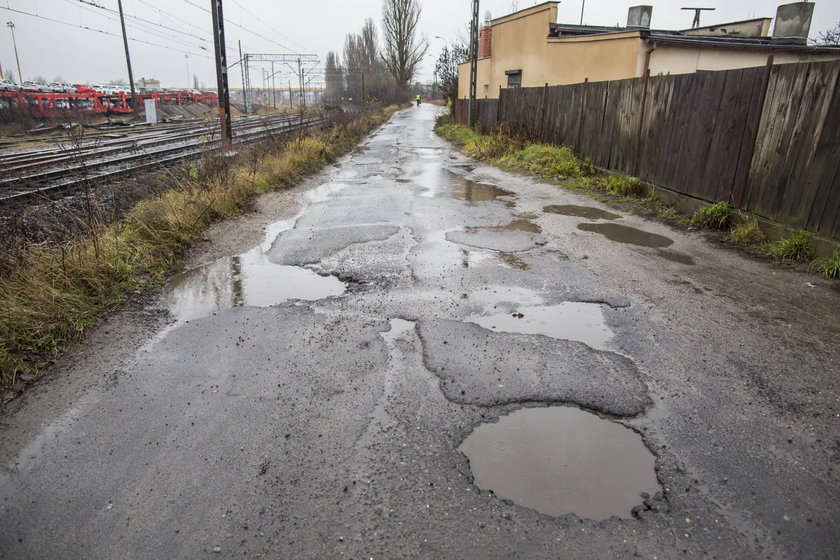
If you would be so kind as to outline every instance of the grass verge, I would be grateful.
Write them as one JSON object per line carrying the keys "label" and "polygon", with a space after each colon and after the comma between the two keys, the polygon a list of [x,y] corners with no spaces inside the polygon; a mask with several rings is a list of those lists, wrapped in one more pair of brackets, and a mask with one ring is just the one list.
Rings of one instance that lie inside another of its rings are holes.
{"label": "grass verge", "polygon": [[118,222],[105,226],[92,225],[88,234],[58,246],[31,245],[3,264],[0,278],[0,384],[13,387],[23,374],[25,379],[55,358],[65,342],[82,336],[108,307],[119,302],[139,286],[162,281],[173,268],[185,249],[212,223],[245,210],[253,197],[273,189],[288,187],[355,147],[365,135],[388,119],[397,107],[390,107],[354,117],[338,118],[324,129],[311,136],[287,140],[275,139],[223,163],[210,157],[200,172],[193,165],[182,175],[171,174],[171,189],[136,205]]}

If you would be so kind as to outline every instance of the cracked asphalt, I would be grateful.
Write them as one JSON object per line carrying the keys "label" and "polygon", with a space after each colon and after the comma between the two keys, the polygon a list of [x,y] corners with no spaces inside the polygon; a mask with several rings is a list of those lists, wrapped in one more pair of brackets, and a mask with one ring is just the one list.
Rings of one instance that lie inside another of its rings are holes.
{"label": "cracked asphalt", "polygon": [[[626,558],[829,558],[840,550],[840,491],[836,470],[840,456],[840,291],[835,283],[744,257],[710,243],[699,232],[685,232],[604,206],[582,196],[471,161],[456,152],[431,131],[438,108],[426,105],[399,112],[356,151],[299,191],[300,210],[293,219],[277,223],[248,258],[228,255],[223,268],[204,268],[188,283],[189,303],[202,311],[166,320],[162,300],[118,315],[65,357],[44,382],[6,414],[0,435],[0,558]],[[606,519],[546,515],[474,485],[468,458],[457,449],[476,427],[520,409],[548,405],[577,407],[634,430],[654,456],[660,492],[640,495],[635,507]],[[276,278],[296,267],[304,267],[293,293]],[[602,235],[604,220],[625,227]]]}

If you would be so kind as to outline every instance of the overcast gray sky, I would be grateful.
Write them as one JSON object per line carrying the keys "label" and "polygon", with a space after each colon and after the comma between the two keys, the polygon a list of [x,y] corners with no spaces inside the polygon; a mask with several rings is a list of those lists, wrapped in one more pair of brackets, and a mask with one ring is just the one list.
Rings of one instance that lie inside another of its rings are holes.
{"label": "overcast gray sky", "polygon": [[[58,76],[75,83],[97,83],[127,76],[115,0],[0,0],[0,62],[4,70],[12,69],[17,76],[10,30],[4,23],[13,20],[24,80],[39,74],[51,81]],[[238,60],[236,45],[240,39],[246,53],[315,53],[323,59],[329,50],[341,51],[346,33],[358,31],[369,16],[379,25],[381,17],[381,0],[308,1],[254,0],[224,0],[229,62]],[[123,0],[127,20],[134,77],[158,77],[165,86],[184,87],[191,73],[210,88],[215,85],[209,0]],[[682,6],[715,7],[716,11],[703,13],[702,25],[759,17],[773,17],[780,0],[657,0],[650,2],[611,0],[586,0],[584,23],[606,25],[625,24],[628,6],[646,3],[654,5],[652,27],[662,29],[683,29],[689,27],[694,13],[680,10]],[[422,0],[421,30],[431,44],[419,77],[430,82],[435,58],[445,42],[435,36],[451,41],[462,35],[470,16],[470,0]],[[840,22],[840,0],[817,0],[811,32],[812,37]],[[539,3],[526,0],[482,0],[481,17],[489,10],[493,18]],[[579,23],[582,0],[567,0],[559,4],[559,22]],[[240,71],[233,68],[231,87],[240,87]],[[260,70],[255,70],[251,80],[260,81]],[[287,81],[288,75],[276,78]]]}

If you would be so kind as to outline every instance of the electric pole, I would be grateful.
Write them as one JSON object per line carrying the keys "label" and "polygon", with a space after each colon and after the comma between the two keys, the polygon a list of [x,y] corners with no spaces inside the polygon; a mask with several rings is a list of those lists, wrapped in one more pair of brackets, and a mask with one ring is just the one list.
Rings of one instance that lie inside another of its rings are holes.
{"label": "electric pole", "polygon": [[476,87],[477,77],[477,61],[478,39],[478,24],[479,0],[472,0],[472,17],[470,31],[470,72],[469,95],[469,117],[468,124],[471,128],[475,125],[477,118]]}
{"label": "electric pole", "polygon": [[217,77],[218,107],[220,118],[221,137],[223,149],[229,150],[232,142],[232,132],[230,110],[230,100],[228,82],[228,71],[225,47],[224,22],[222,0],[211,0],[211,6]]}
{"label": "electric pole", "polygon": [[13,22],[9,21],[6,25],[10,28],[13,40],[14,49],[16,60],[18,75],[18,81],[22,84],[24,80],[23,76],[21,72],[18,54],[18,51],[16,47],[16,42],[14,33],[15,25]]}
{"label": "electric pole", "polygon": [[132,70],[128,45],[122,5],[122,0],[118,0],[118,5],[122,30],[125,54],[128,72],[130,86],[132,105],[133,111],[136,113],[138,109]]}

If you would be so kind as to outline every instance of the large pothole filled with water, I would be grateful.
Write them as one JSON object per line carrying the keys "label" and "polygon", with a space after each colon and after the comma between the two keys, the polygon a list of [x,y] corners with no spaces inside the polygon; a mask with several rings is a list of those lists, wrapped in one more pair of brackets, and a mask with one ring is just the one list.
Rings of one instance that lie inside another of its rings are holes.
{"label": "large pothole filled with water", "polygon": [[457,449],[468,457],[475,484],[517,504],[553,516],[574,514],[582,518],[601,520],[615,516],[629,518],[633,507],[643,502],[642,492],[653,495],[661,489],[655,475],[655,457],[644,444],[639,434],[622,425],[576,408],[563,406],[524,408],[503,416],[496,422],[479,425]]}

